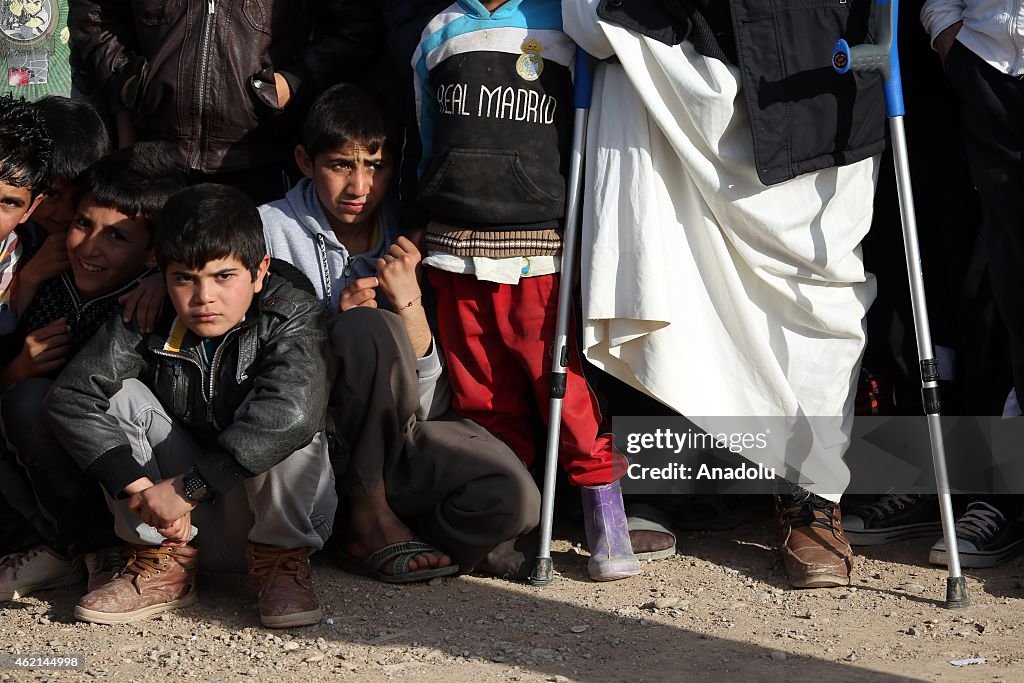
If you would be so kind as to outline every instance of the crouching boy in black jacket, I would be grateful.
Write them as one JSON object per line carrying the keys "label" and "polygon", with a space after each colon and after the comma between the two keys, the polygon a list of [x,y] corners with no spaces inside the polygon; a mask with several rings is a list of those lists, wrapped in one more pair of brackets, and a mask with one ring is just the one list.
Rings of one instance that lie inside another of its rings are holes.
{"label": "crouching boy in black jacket", "polygon": [[131,545],[128,566],[110,582],[82,598],[74,611],[77,619],[97,623],[127,623],[192,603],[198,566],[224,570],[246,570],[258,591],[261,622],[268,627],[294,627],[318,622],[322,615],[311,581],[308,556],[327,539],[337,503],[331,466],[322,434],[330,378],[321,308],[318,301],[271,272],[258,211],[239,191],[222,186],[198,185],[176,194],[157,217],[154,249],[173,305],[149,336],[115,318],[91,340],[55,383],[47,409],[56,434],[81,467],[98,479],[109,495],[118,536]]}

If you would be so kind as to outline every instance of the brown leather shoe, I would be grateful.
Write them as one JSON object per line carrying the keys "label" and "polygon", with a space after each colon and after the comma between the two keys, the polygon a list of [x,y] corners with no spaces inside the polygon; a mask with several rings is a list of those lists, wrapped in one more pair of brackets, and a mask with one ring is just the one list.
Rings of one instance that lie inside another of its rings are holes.
{"label": "brown leather shoe", "polygon": [[314,590],[309,563],[309,548],[296,548],[290,549],[249,542],[246,551],[250,581],[258,591],[258,605],[262,625],[271,628],[285,628],[317,624],[323,616]]}
{"label": "brown leather shoe", "polygon": [[198,550],[191,546],[131,546],[126,566],[104,585],[84,596],[75,608],[74,615],[78,620],[101,624],[121,624],[134,622],[163,612],[191,605],[195,598],[195,580],[198,564]]}
{"label": "brown leather shoe", "polygon": [[112,546],[83,554],[83,559],[88,575],[87,592],[92,592],[104,586],[119,573],[124,570],[126,559],[124,546]]}
{"label": "brown leather shoe", "polygon": [[794,495],[776,496],[776,521],[784,563],[790,585],[796,588],[836,587],[849,585],[852,568],[852,550],[842,528],[839,505],[817,496],[803,491]]}

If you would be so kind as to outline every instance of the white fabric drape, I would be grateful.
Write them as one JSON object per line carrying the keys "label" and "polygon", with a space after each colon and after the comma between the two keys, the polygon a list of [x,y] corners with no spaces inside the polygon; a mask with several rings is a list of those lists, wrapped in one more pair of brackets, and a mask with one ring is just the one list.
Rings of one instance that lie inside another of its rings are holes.
{"label": "white fabric drape", "polygon": [[562,5],[566,32],[593,55],[619,61],[598,67],[588,136],[581,250],[584,348],[589,359],[614,376],[670,406],[707,429],[716,426],[700,416],[793,416],[787,442],[776,442],[775,458],[786,458],[815,492],[836,501],[850,478],[841,458],[848,444],[856,370],[865,344],[864,317],[875,293],[874,277],[864,271],[859,245],[870,225],[878,158],[809,174],[766,188],[756,176],[749,123],[736,67],[699,55],[689,43],[672,47],[596,20],[596,0],[568,0]]}

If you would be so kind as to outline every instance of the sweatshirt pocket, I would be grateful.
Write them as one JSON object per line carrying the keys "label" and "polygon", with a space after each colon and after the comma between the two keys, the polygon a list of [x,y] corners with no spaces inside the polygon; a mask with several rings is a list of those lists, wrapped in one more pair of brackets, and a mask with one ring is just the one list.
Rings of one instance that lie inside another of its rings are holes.
{"label": "sweatshirt pocket", "polygon": [[557,168],[548,169],[538,168],[528,170],[517,151],[458,148],[452,148],[429,165],[421,185],[419,199],[436,220],[472,224],[529,224],[547,221],[556,222],[564,213],[564,182]]}

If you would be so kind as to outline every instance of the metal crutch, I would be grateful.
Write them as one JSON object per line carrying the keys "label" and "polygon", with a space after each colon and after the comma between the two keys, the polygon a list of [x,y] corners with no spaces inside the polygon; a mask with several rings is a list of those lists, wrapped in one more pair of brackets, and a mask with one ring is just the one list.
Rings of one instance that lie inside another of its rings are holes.
{"label": "metal crutch", "polygon": [[929,325],[903,119],[904,106],[897,41],[898,0],[876,0],[874,26],[877,44],[850,47],[845,40],[840,39],[833,50],[832,61],[836,72],[844,74],[850,71],[879,71],[884,79],[887,116],[889,120],[914,320],[922,383],[922,395],[929,428],[933,465],[939,501],[949,575],[947,579],[946,608],[958,608],[971,606],[965,579],[961,571],[940,418],[941,408],[938,364],[934,354]]}
{"label": "metal crutch", "polygon": [[546,586],[554,581],[552,560],[550,555],[562,405],[566,390],[566,377],[568,362],[568,322],[572,303],[573,273],[579,228],[580,209],[582,202],[583,161],[589,112],[591,104],[592,76],[591,56],[578,46],[575,61],[574,84],[574,105],[575,113],[567,193],[561,264],[561,272],[550,384],[550,404],[540,526],[540,541],[538,554],[530,581],[533,586]]}

